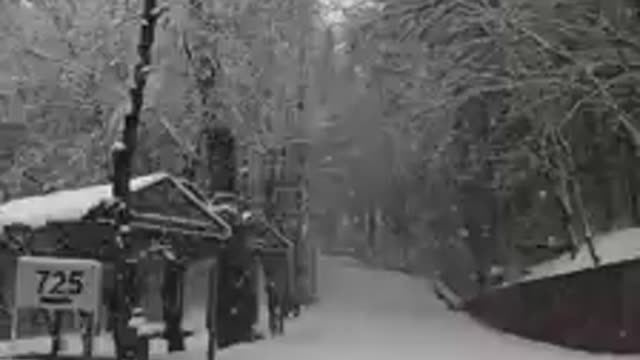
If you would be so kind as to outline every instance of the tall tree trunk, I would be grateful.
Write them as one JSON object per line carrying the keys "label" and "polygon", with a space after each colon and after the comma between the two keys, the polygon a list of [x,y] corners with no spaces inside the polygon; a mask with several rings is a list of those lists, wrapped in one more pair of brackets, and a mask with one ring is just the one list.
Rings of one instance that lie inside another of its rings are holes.
{"label": "tall tree trunk", "polygon": [[561,221],[574,252],[578,248],[579,242],[578,237],[573,224],[574,214],[573,208],[571,204],[569,192],[565,180],[561,180],[562,183],[556,186],[555,197],[559,208],[561,212]]}
{"label": "tall tree trunk", "polygon": [[206,182],[209,184],[209,192],[211,196],[218,192],[225,192],[232,193],[236,191],[236,175],[237,171],[236,166],[236,142],[235,137],[232,132],[226,125],[214,124],[205,130],[207,153],[207,165],[208,170]]}
{"label": "tall tree trunk", "polygon": [[137,137],[141,114],[144,103],[144,93],[147,80],[148,70],[151,65],[151,50],[155,37],[155,27],[158,19],[162,12],[158,10],[156,0],[143,0],[142,21],[139,34],[138,53],[139,60],[134,69],[134,85],[129,91],[131,104],[129,112],[125,115],[122,143],[114,147],[114,163],[113,196],[123,204],[117,217],[117,230],[115,242],[121,252],[115,265],[114,277],[115,287],[112,312],[115,326],[114,333],[117,359],[127,359],[135,356],[138,343],[137,333],[128,324],[133,308],[138,305],[137,287],[125,279],[135,277],[137,270],[136,265],[129,264],[124,261],[129,255],[129,224],[130,180],[133,172],[132,165],[137,142]]}
{"label": "tall tree trunk", "polygon": [[580,185],[578,181],[574,179],[572,182],[573,196],[574,201],[576,205],[577,213],[583,228],[583,233],[584,241],[587,245],[590,255],[595,266],[598,266],[600,263],[600,259],[596,252],[593,240],[593,232],[588,216],[587,211],[585,207]]}
{"label": "tall tree trunk", "polygon": [[370,253],[375,256],[376,254],[376,235],[378,230],[376,205],[375,202],[370,201],[367,206],[365,214],[366,228],[366,235],[367,243]]}
{"label": "tall tree trunk", "polygon": [[627,168],[627,185],[629,200],[629,212],[632,223],[632,226],[640,226],[640,195],[639,191],[640,181],[638,181],[638,171],[637,166],[635,166],[639,164],[635,155],[631,158],[633,159],[631,163]]}

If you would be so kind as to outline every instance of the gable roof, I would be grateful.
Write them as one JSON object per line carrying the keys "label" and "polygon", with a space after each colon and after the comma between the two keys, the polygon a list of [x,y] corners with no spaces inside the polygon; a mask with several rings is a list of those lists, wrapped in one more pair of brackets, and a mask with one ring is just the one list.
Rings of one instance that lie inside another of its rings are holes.
{"label": "gable roof", "polygon": [[[34,228],[46,225],[46,222],[76,220],[80,219],[93,208],[97,206],[102,202],[112,199],[112,186],[107,184],[74,189],[58,191],[43,195],[22,198],[10,201],[0,206],[0,226],[15,224],[23,224]],[[168,177],[168,173],[156,173],[132,179],[130,185],[131,192],[135,192],[154,184]]]}
{"label": "gable roof", "polygon": [[[89,212],[104,203],[113,200],[111,183],[75,189],[58,191],[44,195],[28,197],[11,201],[0,206],[0,229],[9,225],[24,225],[34,228],[42,227],[49,223],[79,220],[86,216]],[[132,193],[138,192],[165,181],[169,181],[187,197],[189,201],[210,219],[225,229],[224,234],[220,237],[227,238],[230,234],[230,228],[222,218],[208,208],[207,204],[200,201],[198,194],[193,194],[189,186],[185,186],[180,180],[165,172],[158,172],[132,179],[130,183],[130,189]]]}

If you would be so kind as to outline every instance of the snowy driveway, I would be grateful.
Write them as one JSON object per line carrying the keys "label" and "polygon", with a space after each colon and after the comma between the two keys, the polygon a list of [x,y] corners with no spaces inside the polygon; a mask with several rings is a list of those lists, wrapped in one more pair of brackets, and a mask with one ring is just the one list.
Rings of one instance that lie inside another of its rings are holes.
{"label": "snowy driveway", "polygon": [[[461,313],[452,313],[433,296],[426,281],[422,279],[411,278],[403,274],[367,269],[352,260],[341,258],[323,258],[320,262],[320,303],[302,313],[301,318],[289,322],[284,337],[248,344],[238,345],[219,353],[219,360],[313,360],[318,359],[345,360],[464,359],[482,360],[487,359],[539,360],[552,359],[610,359],[618,357],[606,355],[597,356],[563,349],[498,333],[474,322]],[[204,359],[204,339],[193,339],[190,351],[170,356],[172,360]]]}

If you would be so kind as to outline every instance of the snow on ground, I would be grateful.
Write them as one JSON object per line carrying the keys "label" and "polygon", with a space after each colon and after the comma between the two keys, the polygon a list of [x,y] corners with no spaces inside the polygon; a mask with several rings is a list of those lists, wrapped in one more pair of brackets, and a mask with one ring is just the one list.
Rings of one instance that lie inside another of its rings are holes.
{"label": "snow on ground", "polygon": [[[424,279],[412,278],[403,274],[368,269],[354,261],[344,258],[322,258],[320,262],[320,303],[304,311],[301,317],[287,323],[285,336],[249,344],[240,345],[221,351],[218,358],[222,360],[321,360],[378,360],[471,359],[475,360],[492,359],[544,360],[549,359],[567,360],[576,359],[611,359],[617,357],[605,355],[600,356],[568,350],[499,333],[475,322],[462,313],[451,312],[432,294],[430,285]],[[204,337],[191,340],[191,351],[161,358],[176,360],[202,359],[204,352]]]}
{"label": "snow on ground", "polygon": [[[413,278],[403,274],[369,269],[353,260],[345,258],[320,258],[320,286],[321,302],[304,311],[300,318],[288,322],[285,336],[249,344],[238,345],[220,352],[218,360],[379,360],[427,360],[431,359],[472,360],[496,359],[539,360],[610,359],[619,358],[611,355],[594,355],[534,342],[497,332],[473,321],[463,313],[450,311],[431,293],[431,285],[423,279]],[[160,360],[204,360],[206,339],[202,334],[187,340],[188,351],[168,355],[163,352],[161,342],[156,344],[152,358]]]}
{"label": "snow on ground", "polygon": [[[600,259],[600,266],[609,264],[613,264],[640,258],[640,228],[630,228],[596,236],[594,240],[594,251]],[[571,254],[565,254],[557,258],[542,263],[526,270],[530,273],[519,281],[528,281],[571,273],[589,269],[594,267],[594,263],[586,243],[579,248],[575,257],[572,258]]]}

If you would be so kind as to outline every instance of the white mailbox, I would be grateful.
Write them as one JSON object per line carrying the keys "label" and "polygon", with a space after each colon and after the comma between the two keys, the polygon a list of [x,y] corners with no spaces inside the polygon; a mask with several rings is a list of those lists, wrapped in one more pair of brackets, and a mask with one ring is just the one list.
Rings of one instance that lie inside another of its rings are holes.
{"label": "white mailbox", "polygon": [[15,308],[39,308],[51,310],[71,310],[76,311],[80,310],[97,313],[101,302],[102,278],[102,264],[96,260],[47,257],[32,257],[27,256],[19,258],[17,263],[15,303]]}

